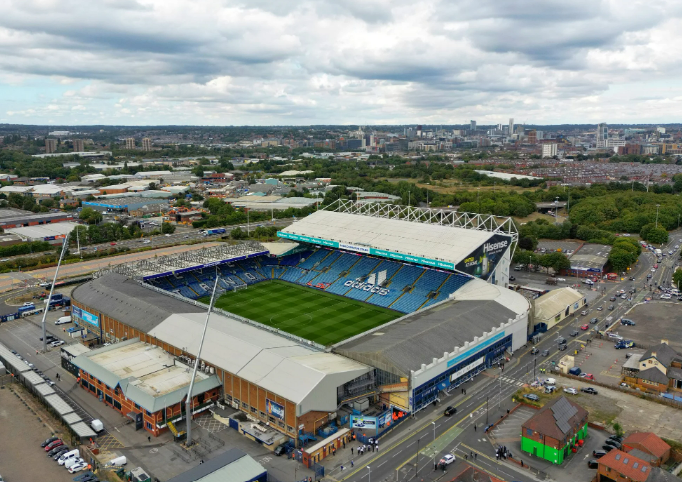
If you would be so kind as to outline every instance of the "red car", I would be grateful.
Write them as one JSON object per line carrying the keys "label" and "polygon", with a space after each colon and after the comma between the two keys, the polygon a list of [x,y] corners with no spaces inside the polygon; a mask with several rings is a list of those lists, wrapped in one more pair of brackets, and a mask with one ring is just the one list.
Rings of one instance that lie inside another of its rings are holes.
{"label": "red car", "polygon": [[46,452],[48,452],[55,448],[56,448],[64,444],[62,440],[58,439],[49,444],[44,448]]}
{"label": "red car", "polygon": [[110,244],[111,246],[115,246],[116,244],[116,242],[111,242]]}
{"label": "red car", "polygon": [[589,329],[588,323],[583,325],[579,328],[584,331]]}
{"label": "red car", "polygon": [[593,375],[588,373],[589,374],[585,374],[583,378],[585,378],[585,379],[594,381],[595,380]]}

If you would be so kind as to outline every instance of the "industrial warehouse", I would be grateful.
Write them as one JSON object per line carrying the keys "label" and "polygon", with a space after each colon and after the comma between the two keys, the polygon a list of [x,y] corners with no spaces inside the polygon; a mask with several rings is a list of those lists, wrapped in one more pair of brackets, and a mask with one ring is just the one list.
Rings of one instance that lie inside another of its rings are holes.
{"label": "industrial warehouse", "polygon": [[[217,278],[220,297],[211,316],[200,362],[209,379],[216,378],[221,402],[241,411],[300,443],[307,434],[314,434],[337,418],[346,409],[378,405],[386,409],[384,421],[421,410],[445,391],[452,390],[513,353],[527,342],[529,303],[522,295],[508,289],[510,250],[517,236],[511,219],[392,206],[339,202],[330,210],[318,211],[282,230],[277,250],[255,243],[224,245],[104,270],[72,292],[74,320],[103,342],[154,347],[168,354],[168,363],[192,365],[198,350],[209,297]],[[108,384],[112,389],[120,375],[97,361],[99,349],[76,357],[71,362],[90,375],[113,373]],[[278,301],[282,314],[260,309],[270,291],[276,301],[280,289],[301,298],[293,307],[284,307],[285,301]],[[163,412],[149,421],[153,435],[165,428]],[[181,423],[182,412],[174,412],[174,424]],[[319,325],[335,336],[319,334]]]}

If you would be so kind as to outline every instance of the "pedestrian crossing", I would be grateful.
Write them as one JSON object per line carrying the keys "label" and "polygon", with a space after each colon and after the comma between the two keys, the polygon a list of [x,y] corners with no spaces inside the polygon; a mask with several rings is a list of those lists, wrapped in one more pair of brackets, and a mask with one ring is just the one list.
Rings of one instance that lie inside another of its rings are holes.
{"label": "pedestrian crossing", "polygon": [[521,387],[525,384],[524,383],[515,379],[504,376],[501,376],[500,379],[506,383],[520,387]]}

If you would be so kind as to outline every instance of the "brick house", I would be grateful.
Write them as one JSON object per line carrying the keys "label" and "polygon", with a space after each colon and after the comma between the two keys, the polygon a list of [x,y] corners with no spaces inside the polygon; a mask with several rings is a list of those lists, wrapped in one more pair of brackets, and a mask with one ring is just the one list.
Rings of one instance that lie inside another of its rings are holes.
{"label": "brick house", "polygon": [[586,438],[587,432],[588,412],[577,404],[562,396],[548,403],[522,425],[521,442],[521,449],[528,454],[547,460],[555,464],[561,464],[577,441]]}
{"label": "brick house", "polygon": [[598,460],[597,478],[593,479],[597,482],[680,482],[680,479],[674,475],[656,466],[651,466],[648,462],[633,455],[620,450],[614,449]]}
{"label": "brick house", "polygon": [[679,354],[666,343],[661,343],[648,349],[639,359],[636,366],[623,366],[623,381],[633,387],[647,392],[662,393],[668,392],[682,395],[682,355]]}
{"label": "brick house", "polygon": [[667,462],[670,457],[671,452],[671,448],[668,444],[655,434],[650,432],[638,432],[629,435],[623,442],[623,451],[642,459],[651,465],[659,467]]}

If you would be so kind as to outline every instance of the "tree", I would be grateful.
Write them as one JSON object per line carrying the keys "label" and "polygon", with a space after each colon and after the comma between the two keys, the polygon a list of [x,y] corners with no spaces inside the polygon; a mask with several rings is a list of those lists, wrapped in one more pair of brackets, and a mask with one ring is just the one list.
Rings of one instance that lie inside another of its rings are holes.
{"label": "tree", "polygon": [[621,425],[617,422],[613,424],[613,428],[615,432],[618,437],[622,437],[624,433]]}
{"label": "tree", "polygon": [[654,228],[648,231],[647,235],[644,239],[654,244],[662,244],[668,242],[668,233],[666,229],[659,226],[658,228]]}
{"label": "tree", "polygon": [[172,224],[167,222],[163,222],[161,228],[161,232],[164,234],[171,234],[175,232],[176,228],[176,226]]}
{"label": "tree", "polygon": [[91,225],[95,225],[102,221],[103,217],[101,213],[91,208],[87,207],[80,212],[79,218],[83,220],[87,223]]}
{"label": "tree", "polygon": [[518,246],[519,248],[525,250],[529,251],[533,251],[537,246],[537,241],[535,238],[531,237],[522,237],[519,239]]}
{"label": "tree", "polygon": [[674,273],[672,279],[674,287],[678,287],[682,286],[682,269],[678,268]]}
{"label": "tree", "polygon": [[237,227],[233,229],[232,230],[230,234],[231,238],[236,240],[243,239],[247,237],[247,233],[244,232],[241,228]]}

